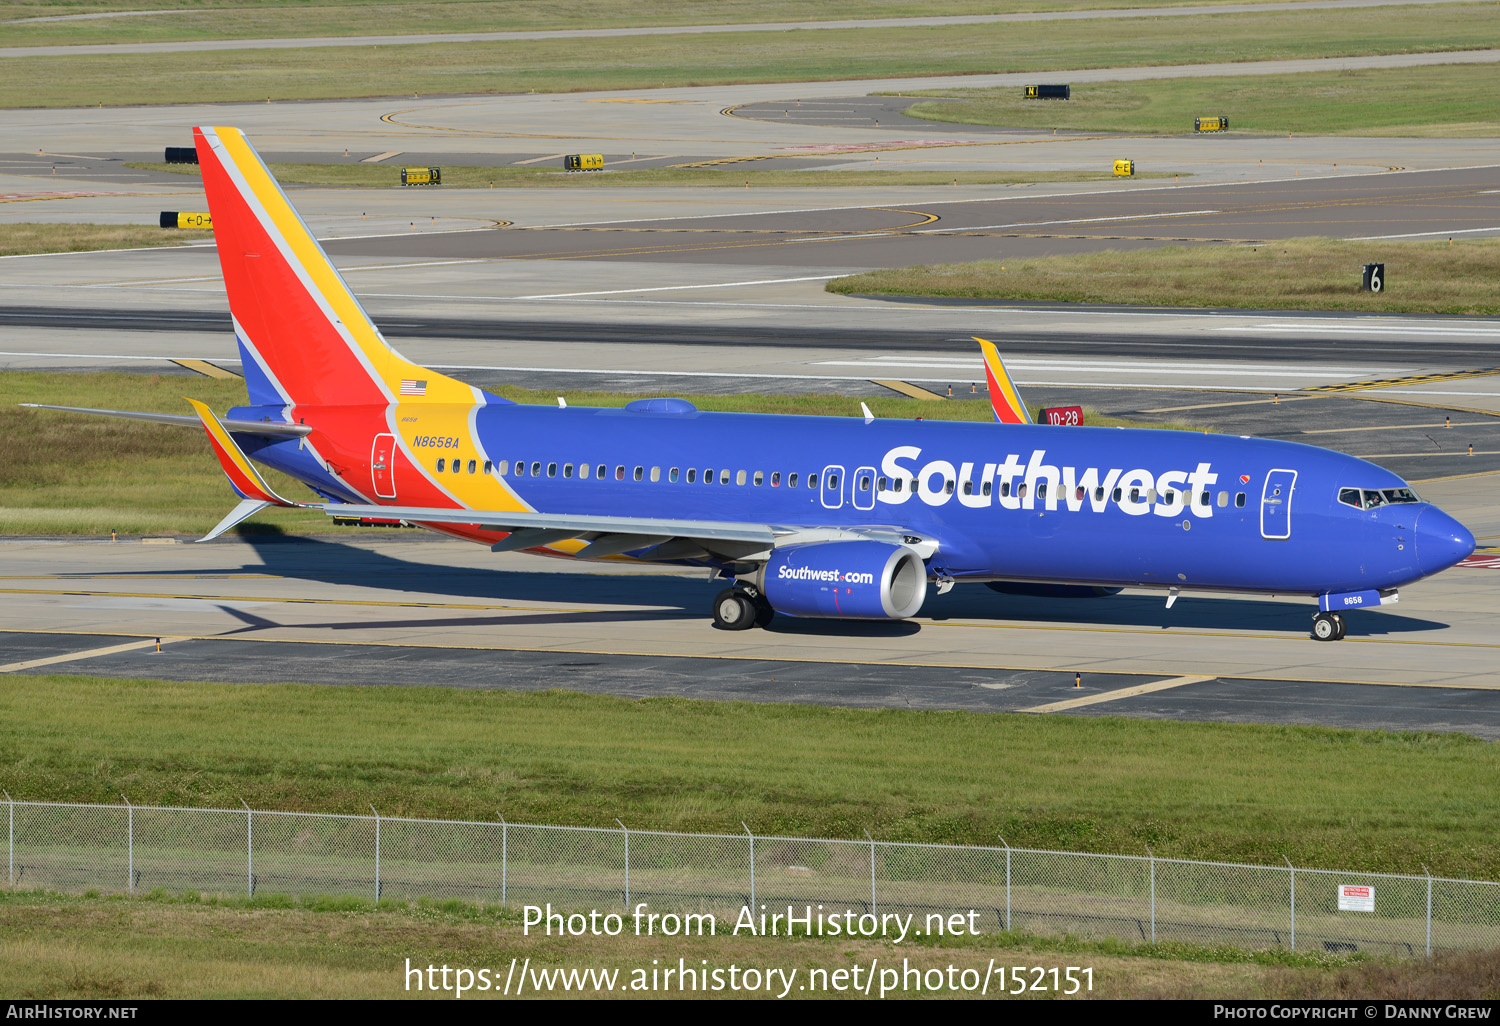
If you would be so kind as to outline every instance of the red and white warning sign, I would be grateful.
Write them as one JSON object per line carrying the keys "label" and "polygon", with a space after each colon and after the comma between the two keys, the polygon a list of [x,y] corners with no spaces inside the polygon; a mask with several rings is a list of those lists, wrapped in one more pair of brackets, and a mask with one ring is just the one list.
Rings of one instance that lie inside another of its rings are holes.
{"label": "red and white warning sign", "polygon": [[1338,910],[1345,911],[1374,912],[1374,890],[1372,885],[1339,885],[1338,892]]}

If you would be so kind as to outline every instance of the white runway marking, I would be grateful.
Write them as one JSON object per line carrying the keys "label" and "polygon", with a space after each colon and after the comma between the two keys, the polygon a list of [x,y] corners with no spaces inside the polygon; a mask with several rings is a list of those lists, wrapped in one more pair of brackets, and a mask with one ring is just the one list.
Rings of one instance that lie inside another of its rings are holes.
{"label": "white runway marking", "polygon": [[528,295],[512,298],[521,300],[536,300],[665,291],[715,288],[829,280],[842,275],[836,274],[787,278],[670,286],[633,288],[573,293]]}

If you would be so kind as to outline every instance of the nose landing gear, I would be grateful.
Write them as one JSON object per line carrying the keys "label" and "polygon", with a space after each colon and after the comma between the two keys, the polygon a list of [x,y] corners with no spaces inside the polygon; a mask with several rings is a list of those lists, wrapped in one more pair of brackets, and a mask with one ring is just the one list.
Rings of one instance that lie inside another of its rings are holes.
{"label": "nose landing gear", "polygon": [[1315,616],[1312,628],[1312,636],[1315,640],[1324,641],[1334,641],[1341,640],[1346,636],[1347,626],[1341,614],[1334,612],[1321,612]]}
{"label": "nose landing gear", "polygon": [[725,630],[744,630],[754,627],[763,627],[770,623],[775,614],[775,610],[758,590],[751,587],[733,587],[720,592],[713,602],[713,618],[715,627]]}

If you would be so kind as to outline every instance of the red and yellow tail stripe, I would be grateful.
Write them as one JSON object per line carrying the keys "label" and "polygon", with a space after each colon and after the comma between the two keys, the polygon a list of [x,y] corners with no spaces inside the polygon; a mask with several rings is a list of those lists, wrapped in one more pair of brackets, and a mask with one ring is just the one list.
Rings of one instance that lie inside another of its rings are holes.
{"label": "red and yellow tail stripe", "polygon": [[274,503],[278,505],[290,507],[300,505],[282,498],[271,489],[241,450],[228,431],[207,405],[188,397],[188,401],[201,420],[210,440],[212,448],[232,486],[242,498]]}
{"label": "red and yellow tail stripe", "polygon": [[1032,424],[1033,420],[1014,383],[1006,369],[997,347],[992,342],[974,336],[975,341],[979,343],[985,364],[990,400],[996,419],[1002,423],[1019,424]]}
{"label": "red and yellow tail stripe", "polygon": [[398,401],[409,403],[473,403],[472,390],[462,383],[410,362],[390,348],[243,134],[232,127],[200,127],[193,130],[231,312],[246,344],[287,403],[295,405],[385,405]]}

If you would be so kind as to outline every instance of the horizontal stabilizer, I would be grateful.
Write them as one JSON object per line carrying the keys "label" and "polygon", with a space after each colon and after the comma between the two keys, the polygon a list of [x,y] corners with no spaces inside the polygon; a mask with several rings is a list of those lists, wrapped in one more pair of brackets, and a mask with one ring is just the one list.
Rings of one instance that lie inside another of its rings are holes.
{"label": "horizontal stabilizer", "polygon": [[274,505],[274,502],[254,499],[244,499],[213,529],[197,542],[206,542],[214,539],[234,527],[254,514]]}
{"label": "horizontal stabilizer", "polygon": [[[251,500],[287,507],[306,505],[283,499],[272,490],[233,439],[224,425],[204,403],[188,398],[189,402],[197,413],[220,463],[232,486],[242,499]],[[221,530],[228,527],[220,524]]]}
{"label": "horizontal stabilizer", "polygon": [[[196,427],[203,425],[201,419],[195,416],[62,406],[46,404],[20,403],[24,407],[158,423],[175,426]],[[302,437],[308,435],[312,429],[306,425],[269,421],[252,421],[223,418],[220,422],[229,432],[277,438]]]}

